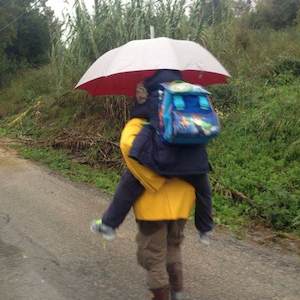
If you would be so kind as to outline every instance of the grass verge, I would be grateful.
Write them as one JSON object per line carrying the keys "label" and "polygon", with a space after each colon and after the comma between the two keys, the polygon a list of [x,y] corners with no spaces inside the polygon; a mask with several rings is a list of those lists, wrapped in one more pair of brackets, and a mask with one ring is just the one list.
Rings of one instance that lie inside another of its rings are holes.
{"label": "grass verge", "polygon": [[101,189],[106,192],[112,194],[119,179],[119,176],[116,171],[100,169],[96,169],[89,166],[78,163],[73,161],[71,157],[65,151],[61,150],[55,150],[48,148],[42,148],[30,147],[22,145],[13,145],[12,147],[17,150],[20,155],[25,158],[40,162],[45,165],[50,169],[57,172],[65,177],[77,182],[87,183]]}

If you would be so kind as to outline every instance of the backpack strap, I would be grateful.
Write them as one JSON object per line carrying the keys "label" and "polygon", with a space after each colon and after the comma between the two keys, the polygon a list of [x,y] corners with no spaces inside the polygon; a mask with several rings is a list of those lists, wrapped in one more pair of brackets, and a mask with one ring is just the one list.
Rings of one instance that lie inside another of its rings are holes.
{"label": "backpack strap", "polygon": [[185,107],[185,103],[182,96],[180,95],[173,95],[173,102],[177,110],[183,110]]}
{"label": "backpack strap", "polygon": [[204,95],[199,95],[198,100],[199,98],[199,104],[201,108],[202,109],[206,110],[210,110],[210,104],[206,96]]}

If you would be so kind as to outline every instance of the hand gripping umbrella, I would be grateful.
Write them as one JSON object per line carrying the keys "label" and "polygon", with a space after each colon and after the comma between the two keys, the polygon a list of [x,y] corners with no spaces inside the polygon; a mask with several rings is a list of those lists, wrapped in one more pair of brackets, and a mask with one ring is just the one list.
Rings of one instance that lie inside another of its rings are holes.
{"label": "hand gripping umbrella", "polygon": [[80,80],[75,88],[86,90],[93,96],[100,95],[121,95],[134,96],[137,84],[144,79],[153,75],[157,69],[169,69],[181,71],[184,80],[191,83],[205,85],[226,83],[230,75],[226,70],[211,53],[197,43],[190,41],[169,39],[171,38],[160,37],[160,38],[141,40],[135,40],[115,49],[108,51],[94,62]]}

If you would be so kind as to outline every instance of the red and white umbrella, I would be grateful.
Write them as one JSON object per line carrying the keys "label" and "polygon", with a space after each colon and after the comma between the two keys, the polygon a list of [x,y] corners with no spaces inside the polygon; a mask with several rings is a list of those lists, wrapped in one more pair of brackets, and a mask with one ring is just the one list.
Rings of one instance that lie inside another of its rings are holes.
{"label": "red and white umbrella", "polygon": [[203,85],[219,84],[226,83],[230,75],[215,57],[207,50],[195,42],[182,40],[176,40],[163,37],[143,40],[135,40],[107,52],[94,62],[80,80],[75,88],[86,90],[93,96],[100,95],[123,95],[134,96],[137,84],[144,79],[153,75],[157,69],[167,69],[178,70],[182,72],[183,80],[191,83]]}

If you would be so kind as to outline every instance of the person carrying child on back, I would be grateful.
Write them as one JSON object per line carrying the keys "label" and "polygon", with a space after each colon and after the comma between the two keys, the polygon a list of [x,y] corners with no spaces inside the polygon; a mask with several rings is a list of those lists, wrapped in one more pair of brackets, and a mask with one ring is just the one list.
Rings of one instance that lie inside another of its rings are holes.
{"label": "person carrying child on back", "polygon": [[[183,179],[192,185],[195,189],[196,196],[195,217],[194,215],[195,226],[199,233],[200,241],[209,245],[209,236],[213,229],[211,189],[208,176],[210,169],[205,143],[199,143],[186,145],[184,140],[182,144],[171,144],[163,140],[160,131],[162,119],[160,103],[162,96],[162,84],[172,82],[178,80],[182,80],[180,72],[175,70],[159,70],[151,77],[146,79],[143,83],[138,85],[137,89],[136,102],[131,113],[131,119],[136,118],[145,119],[145,124],[143,128],[136,137],[130,151],[130,157],[145,166],[151,169],[156,173],[167,178],[177,177]],[[107,209],[104,213],[101,219],[94,221],[91,227],[92,231],[100,232],[106,240],[111,240],[115,238],[115,231],[122,223],[137,199],[141,196],[145,189],[156,191],[153,186],[143,186],[137,178],[129,170],[125,170],[118,185],[112,201]],[[175,105],[179,107],[184,105],[184,101],[177,97]],[[208,104],[206,99],[199,97],[196,102],[204,100],[203,106]],[[184,117],[179,121],[179,126],[183,124],[187,119]],[[208,92],[202,90],[207,97]]]}

